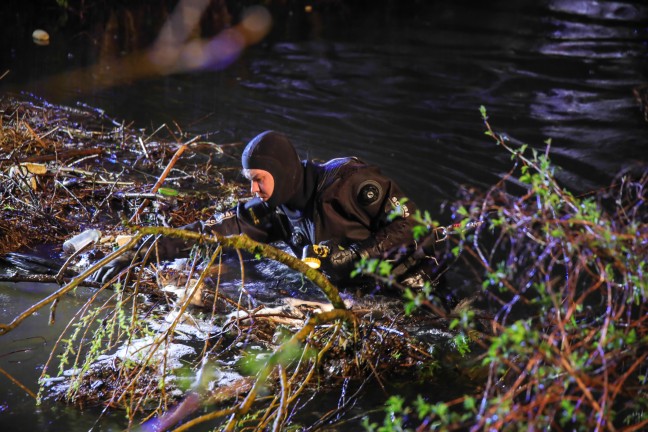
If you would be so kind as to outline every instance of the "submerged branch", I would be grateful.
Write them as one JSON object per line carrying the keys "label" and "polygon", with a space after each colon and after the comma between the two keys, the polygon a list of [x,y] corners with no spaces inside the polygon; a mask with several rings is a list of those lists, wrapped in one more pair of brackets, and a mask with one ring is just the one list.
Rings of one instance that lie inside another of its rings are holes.
{"label": "submerged branch", "polygon": [[82,284],[86,278],[90,276],[97,270],[125,253],[138,243],[143,235],[135,235],[130,241],[119,249],[105,257],[93,265],[89,267],[82,273],[60,289],[30,307],[14,319],[8,324],[0,323],[0,335],[4,335],[18,326],[23,321],[34,313]]}
{"label": "submerged branch", "polygon": [[23,390],[30,396],[34,399],[37,399],[37,395],[31,390],[28,388],[17,379],[0,367],[0,374],[4,375],[6,377],[17,386]]}

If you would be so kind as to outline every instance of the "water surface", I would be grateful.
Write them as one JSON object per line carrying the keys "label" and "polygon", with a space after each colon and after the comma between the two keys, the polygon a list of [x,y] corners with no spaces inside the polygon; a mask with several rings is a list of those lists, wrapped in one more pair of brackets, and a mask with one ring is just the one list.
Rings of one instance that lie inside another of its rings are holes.
{"label": "water surface", "polygon": [[[5,39],[0,43],[0,74],[10,71],[0,82],[0,93],[25,91],[54,103],[73,105],[79,102],[103,109],[110,115],[153,130],[162,124],[176,124],[188,134],[203,134],[213,142],[244,142],[267,128],[287,132],[304,157],[326,159],[350,154],[381,166],[419,206],[435,214],[443,201],[455,199],[461,186],[485,188],[497,181],[511,166],[510,157],[484,135],[478,107],[486,106],[493,126],[516,142],[525,142],[541,150],[551,137],[551,157],[560,168],[559,178],[578,194],[604,187],[622,170],[646,171],[648,127],[631,90],[648,81],[648,6],[642,1],[546,0],[505,2],[403,2],[399,5],[376,5],[324,11],[318,19],[299,9],[278,11],[273,31],[265,41],[244,51],[239,59],[226,68],[212,68],[162,76],[144,76],[106,87],[91,73],[81,74],[77,71],[112,59],[129,56],[129,46],[116,32],[113,44],[105,42],[110,34],[100,25],[82,33],[52,24],[50,46],[35,46],[31,41],[32,28],[48,24],[35,13],[19,21],[3,14]],[[36,361],[30,358],[32,345],[45,352],[38,339],[43,332],[29,325],[0,338],[0,366],[37,373],[43,354]],[[0,417],[13,413],[16,419],[28,419],[32,411],[15,413],[29,398],[13,387],[0,400]],[[0,295],[3,321],[22,309],[9,304],[26,305],[33,297],[3,286]],[[31,349],[22,353],[9,355],[19,347]],[[142,34],[142,41],[152,40],[154,35]],[[49,414],[40,422],[46,431]],[[102,48],[119,47],[107,54]]]}
{"label": "water surface", "polygon": [[[507,156],[484,136],[478,106],[486,105],[494,127],[512,138],[543,149],[545,139],[552,138],[552,157],[563,170],[560,177],[579,193],[606,185],[622,168],[645,166],[647,127],[631,89],[647,81],[648,6],[641,1],[546,0],[514,2],[430,2],[426,4],[356,8],[347,13],[324,11],[317,27],[309,14],[277,15],[273,32],[261,43],[246,50],[239,60],[224,70],[209,69],[160,77],[146,77],[105,89],[87,75],[84,82],[60,79],[65,73],[90,63],[106,61],[97,46],[105,47],[98,34],[52,34],[53,43],[48,48],[17,42],[4,62],[10,73],[0,84],[6,88],[26,90],[57,103],[73,104],[79,101],[105,110],[111,115],[151,127],[175,122],[187,133],[206,134],[215,142],[246,141],[262,130],[275,129],[288,133],[304,157],[324,159],[351,154],[383,167],[421,207],[435,211],[442,200],[454,198],[460,185],[488,187],[510,166]],[[127,49],[114,55],[127,56]]]}

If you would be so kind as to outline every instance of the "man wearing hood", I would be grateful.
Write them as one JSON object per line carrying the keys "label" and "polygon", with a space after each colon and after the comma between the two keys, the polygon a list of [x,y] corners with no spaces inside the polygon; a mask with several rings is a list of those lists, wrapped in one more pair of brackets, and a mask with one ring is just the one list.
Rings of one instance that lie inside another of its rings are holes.
{"label": "man wearing hood", "polygon": [[[292,144],[285,135],[274,131],[266,131],[253,138],[247,145],[242,155],[243,174],[249,179],[254,198],[208,220],[193,223],[183,228],[207,233],[214,232],[222,235],[245,234],[257,241],[267,243],[284,241],[298,257],[309,246],[326,244],[330,252],[322,267],[327,276],[339,284],[350,283],[349,276],[358,260],[374,258],[387,259],[393,263],[398,283],[416,289],[421,288],[426,281],[435,286],[438,282],[437,268],[431,241],[423,249],[416,241],[413,234],[415,205],[406,199],[399,187],[376,167],[364,163],[356,158],[337,158],[322,164],[301,160]],[[182,255],[185,245],[177,239],[166,239],[164,258]],[[117,272],[108,270],[101,273],[98,278],[105,281]]]}

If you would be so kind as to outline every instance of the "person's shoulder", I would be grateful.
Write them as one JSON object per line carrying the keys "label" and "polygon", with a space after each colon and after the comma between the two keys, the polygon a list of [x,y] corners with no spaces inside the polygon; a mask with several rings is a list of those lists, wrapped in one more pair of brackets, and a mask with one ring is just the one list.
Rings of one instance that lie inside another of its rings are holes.
{"label": "person's shoulder", "polygon": [[368,179],[378,179],[382,178],[380,170],[377,166],[369,164],[356,157],[344,157],[330,160],[318,165],[320,172],[317,190],[321,193],[328,190],[327,194],[332,193],[333,189],[337,193],[341,193],[346,190],[354,191],[358,188],[354,185],[362,184]]}
{"label": "person's shoulder", "polygon": [[332,159],[328,161],[320,163],[316,163],[315,166],[319,173],[318,178],[318,189],[321,190],[326,188],[334,183],[344,179],[357,170],[367,166],[365,163],[358,158],[353,156],[351,157],[343,157]]}
{"label": "person's shoulder", "polygon": [[332,159],[326,162],[319,164],[319,169],[330,176],[338,177],[343,176],[347,176],[354,173],[368,170],[373,171],[380,171],[378,167],[368,163],[355,156],[343,157]]}
{"label": "person's shoulder", "polygon": [[341,157],[335,158],[319,164],[320,167],[325,170],[333,170],[340,169],[345,167],[358,166],[362,166],[367,165],[365,162],[354,156],[347,157]]}

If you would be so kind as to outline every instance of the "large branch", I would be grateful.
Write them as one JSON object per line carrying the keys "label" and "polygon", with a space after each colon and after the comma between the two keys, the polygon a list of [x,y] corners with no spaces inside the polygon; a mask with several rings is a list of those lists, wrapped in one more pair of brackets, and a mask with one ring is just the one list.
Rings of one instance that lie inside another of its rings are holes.
{"label": "large branch", "polygon": [[301,273],[317,285],[324,293],[335,308],[338,309],[346,310],[346,306],[340,297],[338,289],[320,272],[312,268],[293,256],[270,245],[261,243],[251,239],[245,234],[229,236],[222,236],[218,234],[206,235],[191,231],[179,229],[163,227],[136,227],[135,229],[140,233],[144,235],[148,234],[169,236],[182,238],[188,240],[200,241],[212,243],[218,243],[225,247],[245,250],[254,254],[259,254],[267,258],[280,262]]}

